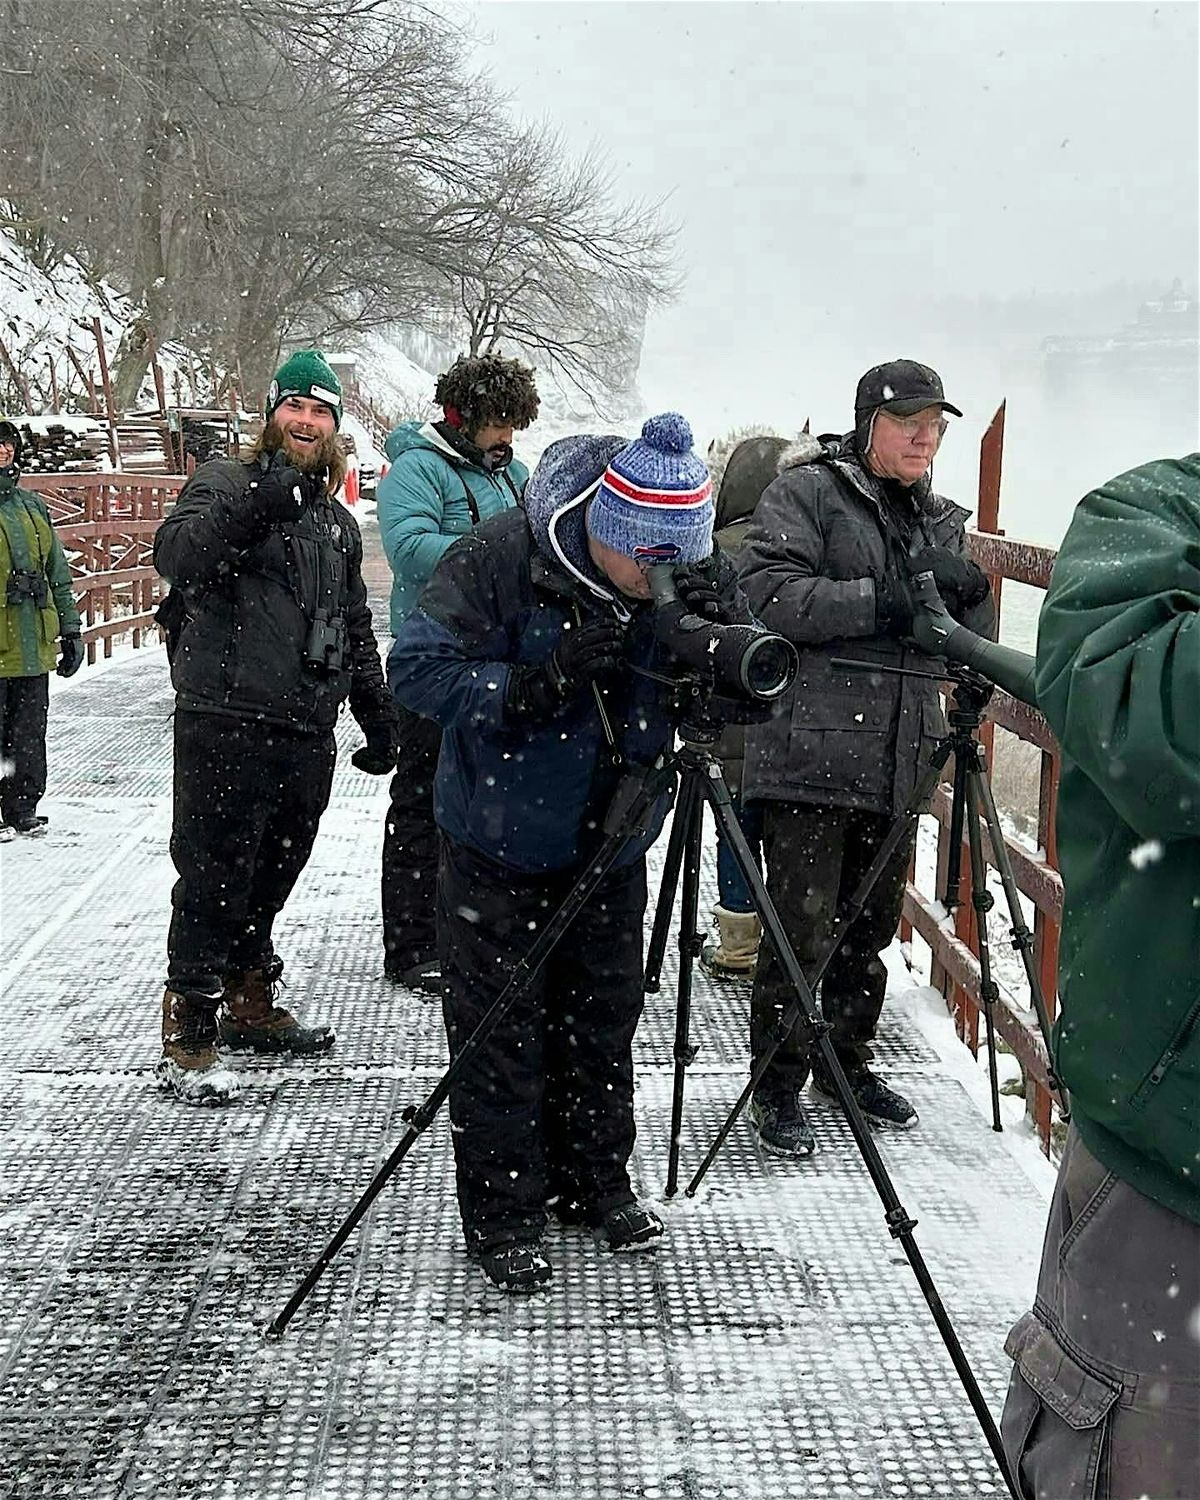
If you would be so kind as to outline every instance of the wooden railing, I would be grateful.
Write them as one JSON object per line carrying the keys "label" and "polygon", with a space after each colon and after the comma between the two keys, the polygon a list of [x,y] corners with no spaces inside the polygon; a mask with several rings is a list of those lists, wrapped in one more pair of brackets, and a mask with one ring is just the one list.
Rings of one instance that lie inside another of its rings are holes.
{"label": "wooden railing", "polygon": [[44,497],[70,564],[75,594],[82,614],[88,663],[94,663],[98,652],[111,657],[114,638],[130,634],[134,648],[146,643],[146,632],[152,630],[159,639],[152,614],[166,587],[152,565],[153,535],[183,483],[183,477],[109,473],[28,476],[21,483]]}
{"label": "wooden railing", "polygon": [[[1051,1018],[1057,1012],[1057,969],[1062,902],[1054,829],[1059,769],[1058,746],[1042,714],[997,690],[990,702],[980,736],[991,776],[995,725],[1036,747],[1039,753],[1037,828],[1037,853],[1011,835],[1004,838],[1016,885],[1033,906],[1034,959]],[[950,860],[951,788],[943,780],[929,809],[938,820],[937,891],[922,891],[910,877],[905,897],[902,937],[918,932],[932,952],[931,982],[947,997],[960,1038],[977,1053],[982,1009],[978,935],[970,888],[969,861],[964,831],[958,887],[951,918],[943,905]],[[993,595],[1002,621],[1004,579],[1044,589],[1049,584],[1055,550],[1005,537],[999,529],[999,493],[1004,424],[1004,406],[1000,407],[981,445],[978,531],[969,535],[971,553],[992,579]],[[1002,991],[994,1015],[996,1029],[1018,1059],[1024,1076],[1027,1112],[1035,1123],[1045,1151],[1049,1151],[1053,1106],[1045,1048],[1032,1011]],[[981,822],[982,845],[989,864],[995,863],[986,826]]]}

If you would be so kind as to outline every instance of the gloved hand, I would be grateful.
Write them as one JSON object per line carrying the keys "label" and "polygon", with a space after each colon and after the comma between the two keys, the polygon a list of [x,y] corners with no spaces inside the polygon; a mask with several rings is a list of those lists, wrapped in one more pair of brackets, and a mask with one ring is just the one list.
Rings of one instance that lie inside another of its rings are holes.
{"label": "gloved hand", "polygon": [[542,719],[550,717],[567,699],[591,683],[607,680],[618,673],[624,664],[623,647],[624,625],[613,616],[606,616],[581,625],[573,624],[564,631],[561,641],[547,662],[537,667],[516,667],[510,674],[507,702],[510,712],[519,719]]}
{"label": "gloved hand", "polygon": [[61,654],[56,670],[58,676],[69,679],[81,666],[85,658],[85,650],[80,636],[77,632],[63,635],[60,640]]}
{"label": "gloved hand", "polygon": [[385,723],[366,730],[366,743],[350,755],[352,764],[369,775],[388,775],[396,769],[397,747],[394,726],[390,723]]}
{"label": "gloved hand", "polygon": [[952,612],[957,607],[969,609],[982,602],[988,593],[990,586],[986,574],[972,561],[944,547],[931,547],[923,550],[908,560],[911,576],[924,572],[932,572],[940,593]]}
{"label": "gloved hand", "polygon": [[320,482],[315,476],[307,475],[288,463],[279,449],[273,456],[268,470],[251,482],[248,497],[259,514],[266,520],[272,522],[293,522],[299,519],[305,507],[315,499]]}
{"label": "gloved hand", "polygon": [[907,637],[911,632],[915,608],[914,600],[909,580],[895,574],[886,574],[875,581],[876,634],[899,638]]}
{"label": "gloved hand", "polygon": [[728,605],[721,597],[714,581],[702,567],[677,569],[673,577],[677,594],[690,613],[721,624],[731,623]]}

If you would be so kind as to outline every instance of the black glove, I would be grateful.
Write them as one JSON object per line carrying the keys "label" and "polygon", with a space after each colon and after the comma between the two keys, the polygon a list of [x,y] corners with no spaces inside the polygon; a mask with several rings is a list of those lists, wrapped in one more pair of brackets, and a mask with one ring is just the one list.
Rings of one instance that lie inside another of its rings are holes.
{"label": "black glove", "polygon": [[721,624],[731,623],[728,604],[723,600],[713,579],[701,568],[678,568],[673,576],[677,594],[690,613]]}
{"label": "black glove", "polygon": [[915,608],[915,604],[909,580],[894,574],[889,574],[875,580],[875,599],[876,631],[878,635],[903,638],[911,634]]}
{"label": "black glove", "polygon": [[941,595],[952,612],[955,608],[970,609],[982,602],[989,592],[990,585],[986,575],[974,562],[944,547],[929,547],[909,559],[909,569],[912,576],[931,571]]}
{"label": "black glove", "polygon": [[624,625],[612,615],[580,625],[572,624],[564,631],[561,641],[547,662],[537,667],[515,667],[510,673],[507,701],[510,712],[518,719],[542,719],[550,717],[567,699],[591,683],[604,681],[616,675],[624,665],[623,645]]}
{"label": "black glove", "polygon": [[396,770],[397,746],[395,727],[390,721],[366,729],[366,743],[350,755],[352,764],[369,775],[386,775]]}
{"label": "black glove", "polygon": [[84,664],[85,652],[79,633],[63,634],[60,641],[61,649],[61,656],[56,669],[57,675],[64,678],[70,677]]}
{"label": "black glove", "polygon": [[268,522],[293,522],[299,519],[305,507],[317,498],[322,482],[318,476],[307,475],[288,463],[280,449],[273,455],[270,467],[258,478],[251,481],[248,498],[259,515]]}

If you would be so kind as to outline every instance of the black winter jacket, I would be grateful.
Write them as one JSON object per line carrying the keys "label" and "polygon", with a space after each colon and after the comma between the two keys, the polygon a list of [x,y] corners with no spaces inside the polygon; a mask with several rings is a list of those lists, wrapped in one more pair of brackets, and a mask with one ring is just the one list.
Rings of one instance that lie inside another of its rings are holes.
{"label": "black winter jacket", "polygon": [[[328,498],[306,508],[297,522],[271,522],[259,516],[251,483],[266,469],[266,459],[245,462],[217,458],[198,467],[155,536],[154,559],[157,570],[183,592],[189,617],[172,658],[172,677],[180,707],[271,723],[314,734],[331,730],[348,695],[352,713],[364,731],[395,720],[395,707],[384,681],[361,572],[362,543],[356,522],[342,504]],[[344,618],[346,647],[342,669],[323,673],[305,666],[305,647],[313,621],[322,607],[329,616]]]}
{"label": "black winter jacket", "polygon": [[[747,729],[742,796],[866,810],[893,816],[903,809],[935,740],[947,732],[935,681],[832,666],[832,657],[930,670],[931,660],[912,646],[876,633],[876,579],[907,572],[906,558],[934,545],[967,555],[964,522],[969,512],[933,492],[926,479],[902,492],[875,479],[860,463],[852,436],[805,438],[780,459],[780,475],[765,490],[739,558],[738,573],[752,609],[764,625],[793,641],[800,653],[800,673],[770,721]],[[979,635],[990,636],[995,624],[990,594],[960,621]]]}

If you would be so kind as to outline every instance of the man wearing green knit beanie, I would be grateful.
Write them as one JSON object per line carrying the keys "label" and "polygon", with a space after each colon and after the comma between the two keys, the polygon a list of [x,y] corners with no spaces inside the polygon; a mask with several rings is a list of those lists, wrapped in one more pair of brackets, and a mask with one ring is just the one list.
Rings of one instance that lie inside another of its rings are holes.
{"label": "man wearing green knit beanie", "polygon": [[335,429],[339,427],[343,412],[341,384],[336,374],[318,350],[303,350],[292,354],[278,369],[269,386],[266,401],[266,415],[269,421],[281,405],[290,397],[303,397],[318,401],[329,407],[334,419]]}

